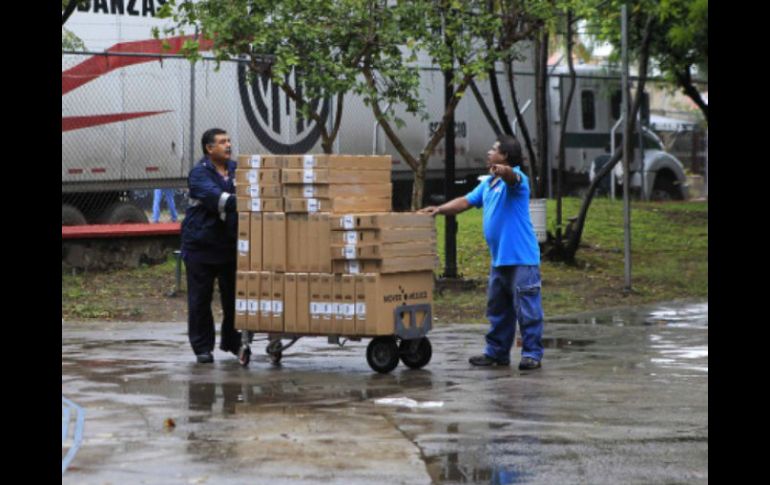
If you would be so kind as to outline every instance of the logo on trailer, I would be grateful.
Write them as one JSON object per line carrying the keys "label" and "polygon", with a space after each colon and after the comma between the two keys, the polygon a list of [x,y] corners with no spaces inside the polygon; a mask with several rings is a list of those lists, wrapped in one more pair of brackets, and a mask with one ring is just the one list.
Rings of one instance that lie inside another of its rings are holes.
{"label": "logo on trailer", "polygon": [[[252,130],[260,142],[269,152],[278,154],[305,153],[310,151],[320,137],[320,127],[314,120],[304,118],[294,103],[277,84],[273,83],[268,75],[255,75],[249,80],[246,65],[240,64],[238,68],[238,78],[241,101],[245,115]],[[326,98],[322,100],[315,99],[310,102],[311,111],[318,113],[321,120],[326,120],[330,110],[330,99]],[[302,81],[294,74],[286,77],[288,84],[292,85],[298,96],[302,96]]]}

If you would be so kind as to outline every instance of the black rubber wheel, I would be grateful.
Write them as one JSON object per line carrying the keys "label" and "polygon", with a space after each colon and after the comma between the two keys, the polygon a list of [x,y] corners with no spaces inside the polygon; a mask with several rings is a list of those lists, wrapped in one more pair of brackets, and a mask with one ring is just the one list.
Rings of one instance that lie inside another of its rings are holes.
{"label": "black rubber wheel", "polygon": [[102,214],[99,221],[104,224],[142,223],[148,223],[149,221],[145,212],[135,205],[128,202],[118,202],[108,207]]}
{"label": "black rubber wheel", "polygon": [[395,337],[387,336],[373,338],[368,346],[366,355],[369,366],[378,373],[388,373],[394,369],[398,364],[399,360],[399,351]]}
{"label": "black rubber wheel", "polygon": [[423,336],[422,338],[411,340],[402,340],[399,349],[401,361],[407,366],[413,369],[419,369],[428,364],[432,356],[432,347],[428,338]]}
{"label": "black rubber wheel", "polygon": [[656,175],[650,197],[651,201],[662,201],[681,200],[683,199],[681,191],[677,185],[675,178],[667,173],[664,173]]}
{"label": "black rubber wheel", "polygon": [[67,204],[62,204],[62,226],[84,225],[88,223],[87,222],[85,216],[75,207],[71,205]]}
{"label": "black rubber wheel", "polygon": [[251,355],[251,351],[250,347],[246,346],[242,346],[239,352],[239,361],[241,365],[241,366],[246,367],[249,365]]}
{"label": "black rubber wheel", "polygon": [[280,339],[279,340],[275,340],[269,343],[266,348],[266,351],[270,359],[272,364],[279,365],[282,358],[282,354],[281,350],[282,346]]}

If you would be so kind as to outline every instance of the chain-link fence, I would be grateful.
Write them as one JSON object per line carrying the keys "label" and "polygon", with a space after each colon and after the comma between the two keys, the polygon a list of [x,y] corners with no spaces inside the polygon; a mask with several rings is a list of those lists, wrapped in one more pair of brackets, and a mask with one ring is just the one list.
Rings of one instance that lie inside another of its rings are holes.
{"label": "chain-link fence", "polygon": [[[224,128],[231,136],[234,153],[321,153],[319,126],[299,116],[295,106],[278,87],[265,78],[247,79],[245,62],[225,61],[219,64],[208,58],[193,65],[179,55],[68,52],[62,55],[62,224],[144,222],[152,219],[153,188],[173,188],[177,210],[182,218],[186,204],[186,174],[202,156],[200,141],[203,132],[212,127]],[[377,123],[360,96],[345,95],[341,128],[332,150],[337,153],[387,153],[393,156],[394,205],[402,193],[401,206],[406,206],[411,192],[411,170]],[[456,178],[470,182],[485,169],[486,152],[496,136],[475,98],[469,91],[456,108]],[[414,157],[418,157],[444,113],[444,74],[436,68],[421,69],[421,94],[429,116],[426,121],[397,109],[396,113],[407,124],[396,132]],[[699,134],[679,134],[668,148],[696,172],[704,166]],[[517,92],[530,133],[535,135],[534,78],[531,73],[521,72],[516,75]],[[442,140],[430,159],[428,193],[443,193],[444,144]],[[335,100],[315,100],[314,107],[331,124],[337,109]],[[500,71],[498,79],[508,116],[514,117],[505,75]],[[478,87],[490,110],[494,112],[489,82],[478,81]],[[160,221],[170,218],[163,200]],[[576,124],[581,114],[574,114],[570,121]],[[301,86],[301,80],[291,79],[292,86]]]}

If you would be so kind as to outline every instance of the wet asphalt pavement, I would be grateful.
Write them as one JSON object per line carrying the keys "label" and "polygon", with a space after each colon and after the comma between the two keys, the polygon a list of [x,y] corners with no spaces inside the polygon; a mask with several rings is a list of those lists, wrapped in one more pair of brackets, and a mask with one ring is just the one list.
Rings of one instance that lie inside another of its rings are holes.
{"label": "wet asphalt pavement", "polygon": [[[250,367],[242,368],[235,357],[217,350],[214,364],[196,364],[187,342],[185,323],[62,323],[62,395],[84,411],[81,441],[77,447],[75,409],[63,404],[63,457],[72,450],[62,484],[96,484],[399,483],[708,483],[708,305],[704,302],[681,302],[548,319],[545,329],[546,352],[542,369],[523,373],[516,368],[522,350],[516,346],[509,368],[471,368],[466,359],[482,350],[486,325],[440,325],[430,332],[434,358],[423,370],[411,370],[401,364],[389,375],[376,374],[365,362],[367,340],[336,346],[319,337],[305,338],[286,351],[278,368],[269,363],[258,334]],[[411,399],[390,404],[390,398]]]}

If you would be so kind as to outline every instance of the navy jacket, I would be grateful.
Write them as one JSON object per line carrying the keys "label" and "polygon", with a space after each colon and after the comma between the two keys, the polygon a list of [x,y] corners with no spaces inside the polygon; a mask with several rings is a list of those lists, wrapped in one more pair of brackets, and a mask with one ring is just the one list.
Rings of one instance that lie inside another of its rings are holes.
{"label": "navy jacket", "polygon": [[205,157],[197,163],[188,176],[189,202],[182,225],[181,235],[182,245],[181,249],[183,258],[187,261],[215,264],[233,262],[236,258],[237,236],[237,220],[235,186],[235,176],[236,162],[231,160],[227,162],[227,180],[220,175],[209,158]]}

